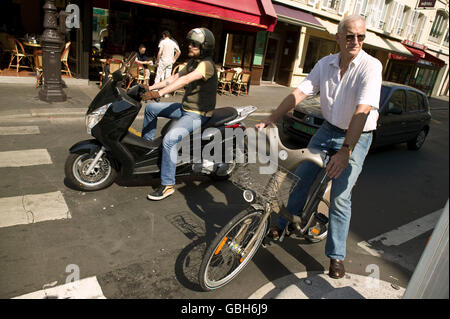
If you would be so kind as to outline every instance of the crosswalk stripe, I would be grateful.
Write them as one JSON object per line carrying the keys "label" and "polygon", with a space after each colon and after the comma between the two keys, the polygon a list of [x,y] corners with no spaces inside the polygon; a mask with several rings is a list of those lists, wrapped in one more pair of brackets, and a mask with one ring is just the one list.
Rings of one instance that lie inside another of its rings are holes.
{"label": "crosswalk stripe", "polygon": [[31,194],[27,195],[3,198],[0,198],[0,228],[24,224],[29,224],[52,220],[66,219],[71,218],[71,214],[61,192],[59,191],[41,194]]}
{"label": "crosswalk stripe", "polygon": [[30,166],[37,165],[52,164],[51,157],[46,149],[28,149],[30,150],[8,151],[0,152],[0,167],[13,167]]}
{"label": "crosswalk stripe", "polygon": [[54,287],[41,290],[16,297],[11,299],[107,299],[104,295],[100,285],[96,277],[90,277],[77,281]]}
{"label": "crosswalk stripe", "polygon": [[439,218],[442,213],[442,209],[441,209],[409,223],[398,228],[380,235],[367,241],[358,242],[358,246],[366,251],[370,254],[377,257],[381,257],[384,251],[375,249],[372,248],[372,243],[379,242],[385,246],[398,246],[434,228]]}
{"label": "crosswalk stripe", "polygon": [[7,127],[0,127],[0,135],[21,135],[36,134],[40,134],[40,131],[38,126],[11,126]]}

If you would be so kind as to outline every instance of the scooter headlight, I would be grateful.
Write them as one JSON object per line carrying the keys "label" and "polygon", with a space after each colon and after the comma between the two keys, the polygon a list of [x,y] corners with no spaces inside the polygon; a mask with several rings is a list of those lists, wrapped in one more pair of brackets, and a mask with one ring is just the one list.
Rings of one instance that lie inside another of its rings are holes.
{"label": "scooter headlight", "polygon": [[109,103],[109,104],[103,106],[97,109],[91,113],[85,116],[87,117],[85,118],[86,122],[87,133],[90,134],[94,126],[101,120],[108,109],[111,105],[113,103]]}

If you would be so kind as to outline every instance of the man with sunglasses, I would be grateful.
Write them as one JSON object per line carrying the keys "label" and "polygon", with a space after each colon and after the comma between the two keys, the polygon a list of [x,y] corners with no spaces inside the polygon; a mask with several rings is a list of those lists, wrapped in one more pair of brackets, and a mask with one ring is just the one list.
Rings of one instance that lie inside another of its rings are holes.
{"label": "man with sunglasses", "polygon": [[157,99],[180,88],[185,87],[185,93],[181,103],[168,102],[164,103],[150,103],[146,104],[144,122],[142,132],[142,137],[148,140],[153,140],[156,134],[157,118],[164,117],[178,120],[165,135],[162,142],[163,148],[161,166],[161,186],[147,196],[150,200],[160,200],[172,195],[174,190],[177,156],[177,143],[196,129],[202,126],[212,115],[216,105],[217,73],[212,56],[215,44],[214,36],[211,31],[205,28],[195,28],[187,34],[189,60],[186,66],[177,73],[166,79],[149,87],[147,92],[143,95],[143,100]]}
{"label": "man with sunglasses", "polygon": [[[329,218],[327,240],[324,253],[330,258],[329,276],[336,279],[342,278],[345,273],[343,261],[346,254],[346,246],[351,214],[351,192],[361,171],[372,141],[372,133],[377,127],[378,112],[382,77],[382,64],[362,50],[366,30],[365,21],[360,15],[352,15],[342,20],[339,24],[337,33],[335,37],[340,49],[339,53],[327,56],[319,60],[307,77],[292,93],[285,98],[274,112],[264,121],[255,125],[258,130],[265,127],[279,118],[310,95],[320,94],[321,109],[325,121],[309,142],[308,147],[335,153],[331,158],[326,168],[328,176],[333,179],[330,197]],[[296,173],[301,182],[292,191],[286,209],[292,214],[299,214],[303,208],[311,185],[320,168],[312,163],[304,163],[297,168]],[[269,235],[273,238],[277,239],[287,224],[285,219],[279,218],[277,225],[272,228]]]}

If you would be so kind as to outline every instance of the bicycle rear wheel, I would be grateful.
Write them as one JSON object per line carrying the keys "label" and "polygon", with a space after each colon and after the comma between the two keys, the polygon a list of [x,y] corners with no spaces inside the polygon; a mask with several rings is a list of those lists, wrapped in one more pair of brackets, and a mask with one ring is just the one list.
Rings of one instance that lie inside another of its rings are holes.
{"label": "bicycle rear wheel", "polygon": [[262,230],[257,235],[257,237],[246,256],[242,257],[242,253],[254,235],[263,219],[264,214],[264,210],[257,210],[252,207],[243,211],[234,217],[220,232],[215,238],[207,249],[200,268],[199,277],[199,282],[203,290],[208,291],[219,288],[229,283],[232,279],[236,277],[249,262],[261,244],[266,232],[268,224],[268,219],[265,220]]}

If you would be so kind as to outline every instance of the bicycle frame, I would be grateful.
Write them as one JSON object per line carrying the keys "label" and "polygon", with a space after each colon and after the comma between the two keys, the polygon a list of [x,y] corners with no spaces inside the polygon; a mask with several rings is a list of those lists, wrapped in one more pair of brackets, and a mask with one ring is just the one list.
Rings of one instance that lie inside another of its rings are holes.
{"label": "bicycle frame", "polygon": [[[281,154],[281,152],[285,152],[285,156],[279,159],[279,165],[286,168],[288,171],[292,171],[300,164],[307,161],[312,162],[323,169],[318,175],[310,190],[305,206],[305,208],[301,214],[306,212],[305,219],[308,221],[304,227],[300,227],[301,218],[291,214],[285,210],[284,206],[279,207],[278,202],[270,199],[265,202],[263,206],[257,204],[253,204],[254,208],[264,210],[264,214],[254,234],[244,249],[241,254],[241,261],[244,260],[254,244],[265,223],[273,212],[282,216],[292,223],[296,224],[296,229],[300,234],[304,234],[310,227],[314,218],[313,214],[313,208],[317,207],[320,201],[328,201],[331,187],[330,179],[326,174],[325,169],[330,158],[329,154],[323,151],[305,148],[301,149],[288,149],[282,142],[280,138],[278,129],[276,125],[272,124],[265,128],[266,140],[269,146],[277,145],[277,154]],[[278,188],[286,178],[287,172],[277,170],[271,177],[266,186],[266,194],[278,192]],[[322,196],[318,196],[320,192],[324,192]],[[285,232],[280,239],[282,241]]]}

